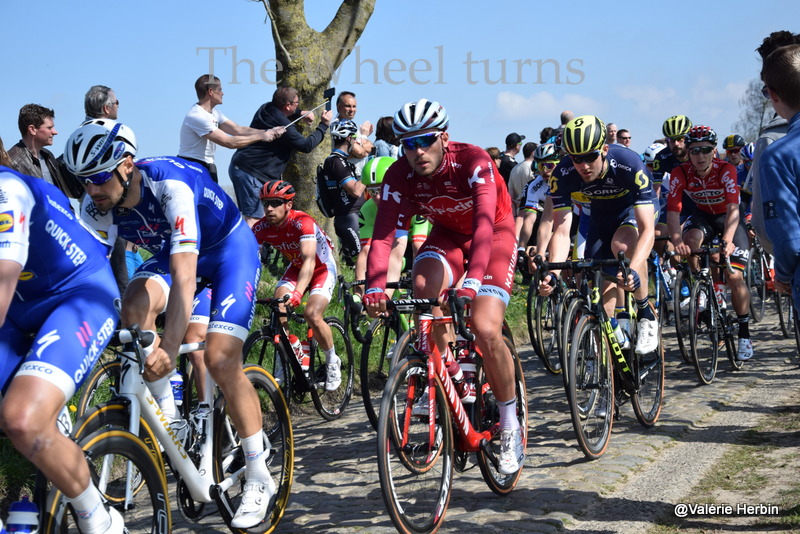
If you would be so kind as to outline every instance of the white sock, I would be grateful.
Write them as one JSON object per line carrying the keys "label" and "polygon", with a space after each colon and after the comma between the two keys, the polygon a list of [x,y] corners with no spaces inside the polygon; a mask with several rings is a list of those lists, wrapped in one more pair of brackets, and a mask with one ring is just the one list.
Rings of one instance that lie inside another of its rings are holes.
{"label": "white sock", "polygon": [[499,410],[500,423],[501,430],[510,430],[512,431],[520,428],[519,422],[517,418],[516,398],[505,402],[497,401],[497,405]]}
{"label": "white sock", "polygon": [[334,358],[338,358],[335,352],[335,347],[332,347],[328,350],[324,350],[323,352],[326,358],[326,364],[331,362]]}
{"label": "white sock", "polygon": [[172,422],[180,418],[177,412],[172,386],[170,382],[170,375],[151,382],[145,381],[145,383],[159,405],[163,414]]}
{"label": "white sock", "polygon": [[246,458],[245,473],[246,480],[253,480],[266,481],[270,476],[269,472],[266,466],[266,459],[264,455],[264,443],[261,431],[252,436],[241,439],[241,445]]}
{"label": "white sock", "polygon": [[94,484],[90,483],[86,490],[76,497],[69,500],[73,507],[76,513],[80,530],[86,534],[101,534],[107,532],[111,525],[111,518],[105,507],[101,494]]}

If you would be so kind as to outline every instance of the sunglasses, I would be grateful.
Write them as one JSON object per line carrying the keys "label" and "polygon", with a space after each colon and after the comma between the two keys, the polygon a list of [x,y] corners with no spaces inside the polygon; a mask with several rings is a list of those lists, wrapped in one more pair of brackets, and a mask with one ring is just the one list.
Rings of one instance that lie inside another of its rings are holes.
{"label": "sunglasses", "polygon": [[770,97],[768,89],[766,85],[764,85],[761,90],[761,93],[765,99],[770,99]]}
{"label": "sunglasses", "polygon": [[548,169],[552,169],[556,167],[557,163],[555,162],[537,162],[537,166]]}
{"label": "sunglasses", "polygon": [[86,186],[87,185],[91,184],[99,186],[104,184],[110,180],[114,175],[114,171],[108,171],[86,176],[81,178]]}
{"label": "sunglasses", "polygon": [[618,136],[618,139],[623,140],[630,140],[631,138],[630,136],[624,137],[620,136],[619,138]]}
{"label": "sunglasses", "polygon": [[595,151],[582,155],[570,155],[571,160],[575,164],[587,163],[591,163],[597,160],[601,153],[600,151]]}
{"label": "sunglasses", "polygon": [[375,186],[373,187],[368,187],[367,190],[369,192],[370,196],[376,196],[380,194],[381,188],[380,186]]}
{"label": "sunglasses", "polygon": [[401,143],[406,150],[413,151],[419,149],[426,149],[436,142],[440,135],[441,137],[442,132],[432,132],[434,133],[425,134],[408,138],[401,139]]}
{"label": "sunglasses", "polygon": [[741,152],[741,148],[737,148],[739,147],[735,148],[732,148],[726,149],[727,152],[732,153],[739,153]]}
{"label": "sunglasses", "polygon": [[261,200],[263,207],[269,207],[276,208],[286,203],[287,201],[283,199],[271,198],[267,198]]}
{"label": "sunglasses", "polygon": [[689,149],[689,150],[690,155],[697,155],[702,154],[706,155],[710,153],[714,150],[715,147],[711,146],[704,146],[700,147],[693,147]]}

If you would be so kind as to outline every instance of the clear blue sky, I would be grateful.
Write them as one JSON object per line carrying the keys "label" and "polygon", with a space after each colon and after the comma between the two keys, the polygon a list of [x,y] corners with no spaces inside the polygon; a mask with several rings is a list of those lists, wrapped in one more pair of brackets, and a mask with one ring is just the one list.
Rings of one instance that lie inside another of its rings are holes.
{"label": "clear blue sky", "polygon": [[[483,146],[502,146],[506,135],[514,130],[536,142],[543,126],[557,126],[559,113],[567,108],[577,115],[591,113],[632,132],[633,148],[640,152],[659,134],[662,121],[669,116],[682,113],[727,135],[740,114],[738,101],[750,79],[757,78],[761,63],[754,50],[768,34],[779,29],[800,32],[800,4],[795,0],[655,3],[618,0],[614,2],[450,2],[377,0],[376,9],[357,47],[342,66],[334,86],[357,93],[359,122],[393,114],[403,103],[423,97],[440,101],[451,115],[451,138]],[[196,99],[192,82],[209,68],[209,48],[227,49],[215,53],[215,74],[222,79],[226,98],[220,109],[237,123],[248,125],[257,106],[270,99],[275,88],[271,72],[265,82],[259,74],[262,65],[274,70],[274,47],[262,4],[245,0],[220,0],[111,2],[91,0],[73,2],[42,0],[35,2],[3,2],[0,12],[5,23],[0,39],[5,77],[0,115],[0,134],[7,148],[20,140],[16,124],[19,107],[27,103],[38,103],[55,109],[58,133],[52,150],[59,155],[70,133],[83,119],[83,94],[93,84],[112,86],[120,101],[120,120],[135,129],[142,157],[177,153],[180,121]],[[306,0],[305,5],[309,25],[320,30],[326,26],[339,3],[332,0]],[[222,181],[227,182],[227,168],[232,151],[219,147],[216,154]],[[253,81],[246,59],[257,68]],[[240,65],[233,69],[233,51]]]}

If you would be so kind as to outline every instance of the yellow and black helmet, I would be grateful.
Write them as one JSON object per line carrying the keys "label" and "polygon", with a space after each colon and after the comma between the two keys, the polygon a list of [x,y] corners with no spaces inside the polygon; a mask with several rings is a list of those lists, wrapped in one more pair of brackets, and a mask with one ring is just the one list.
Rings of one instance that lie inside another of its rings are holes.
{"label": "yellow and black helmet", "polygon": [[595,151],[602,149],[606,142],[607,129],[602,120],[595,116],[591,115],[584,115],[576,118],[571,121],[565,126],[562,137],[562,147],[569,155],[580,155]]}
{"label": "yellow and black helmet", "polygon": [[685,136],[693,126],[692,122],[686,115],[675,115],[665,120],[662,126],[662,132],[664,136],[673,139],[677,139]]}

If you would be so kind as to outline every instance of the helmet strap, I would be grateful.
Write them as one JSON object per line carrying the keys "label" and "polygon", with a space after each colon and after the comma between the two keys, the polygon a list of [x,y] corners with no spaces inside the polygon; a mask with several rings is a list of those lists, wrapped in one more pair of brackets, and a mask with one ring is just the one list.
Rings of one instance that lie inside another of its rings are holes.
{"label": "helmet strap", "polygon": [[121,197],[119,201],[115,207],[121,207],[127,199],[128,194],[130,189],[132,174],[128,176],[127,180],[123,178],[122,172],[118,172],[118,178],[123,188],[123,192]]}

